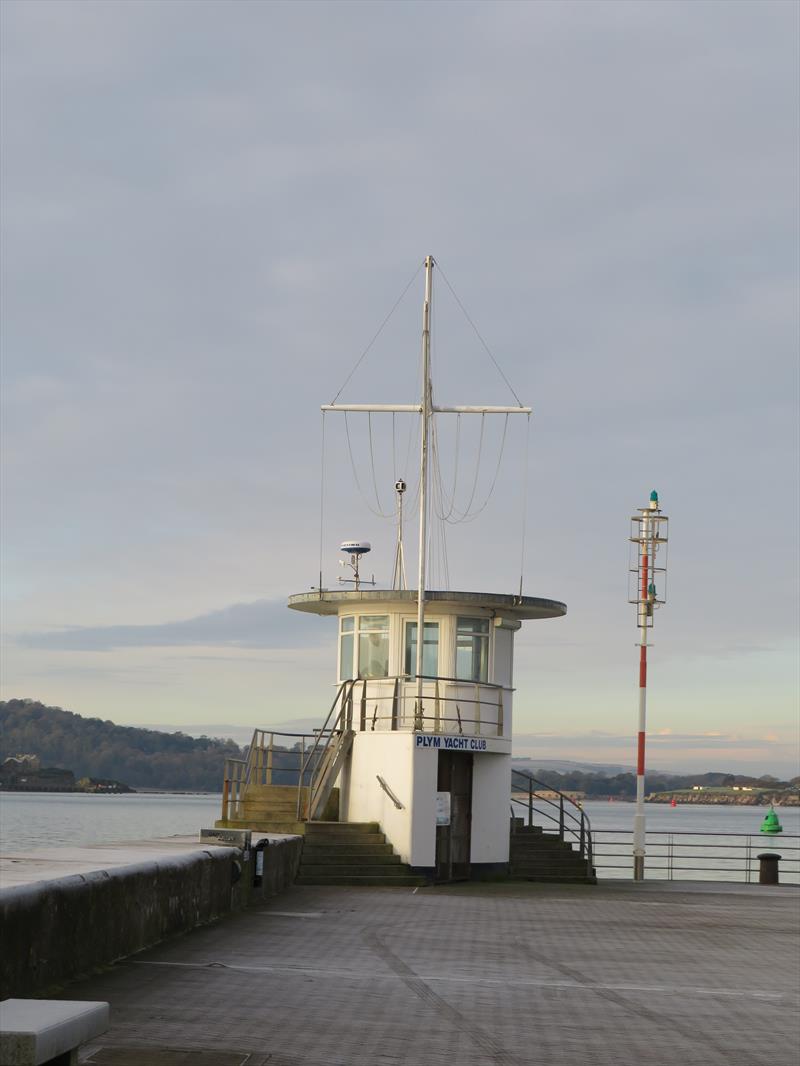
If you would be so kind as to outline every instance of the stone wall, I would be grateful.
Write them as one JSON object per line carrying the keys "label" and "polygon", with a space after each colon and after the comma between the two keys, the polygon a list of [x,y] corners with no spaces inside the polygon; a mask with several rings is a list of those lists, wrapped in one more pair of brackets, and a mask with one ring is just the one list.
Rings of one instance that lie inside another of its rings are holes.
{"label": "stone wall", "polygon": [[9,888],[0,892],[0,998],[33,996],[177,935],[279,892],[294,882],[302,848],[300,837],[270,842],[264,851],[261,884],[255,885],[256,851],[226,846],[212,846],[156,860]]}

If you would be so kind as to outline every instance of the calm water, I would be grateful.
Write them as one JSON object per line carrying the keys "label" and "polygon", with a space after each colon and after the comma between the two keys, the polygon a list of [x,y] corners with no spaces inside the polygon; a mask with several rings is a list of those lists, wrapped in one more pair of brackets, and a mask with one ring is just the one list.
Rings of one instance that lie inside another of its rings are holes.
{"label": "calm water", "polygon": [[210,828],[220,815],[221,795],[206,794],[192,795],[144,794],[120,795],[46,794],[1,792],[0,797],[0,851],[6,854],[46,847],[59,847],[145,839],[183,834],[197,834],[201,828]]}
{"label": "calm water", "polygon": [[[645,804],[647,835],[646,877],[650,879],[703,880],[747,880],[748,865],[751,880],[758,880],[758,853],[772,850],[782,855],[780,878],[782,883],[800,884],[800,808],[776,808],[783,830],[781,835],[760,834],[760,826],[769,807],[727,806],[686,804],[675,807],[659,804]],[[588,802],[583,806],[590,819],[595,843],[595,865],[600,877],[629,877],[632,873],[632,834],[635,805],[631,803]]]}
{"label": "calm water", "polygon": [[[674,808],[664,804],[645,804],[647,832],[668,832],[689,831],[693,832],[759,834],[760,826],[769,807],[762,807],[680,804]],[[634,803],[606,802],[585,802],[584,807],[590,818],[593,830],[632,830],[635,807]],[[777,807],[777,811],[785,834],[800,834],[800,808]]]}
{"label": "calm water", "polygon": [[[220,812],[221,795],[142,794],[111,796],[71,794],[50,795],[0,792],[0,850],[4,855],[46,847],[75,846],[198,833],[201,828],[212,827]],[[761,850],[776,850],[795,861],[782,863],[781,881],[797,883],[800,879],[799,851],[800,819],[799,808],[777,808],[785,832],[772,838],[758,833],[767,808],[753,807],[685,805],[676,807],[649,804],[645,807],[648,833],[648,877],[667,876],[666,864],[693,866],[713,856],[713,863],[723,869],[712,872],[673,871],[676,878],[742,880],[749,835],[753,871],[756,865],[754,857]],[[595,835],[595,860],[600,876],[623,877],[630,876],[630,852],[634,805],[629,803],[586,802],[585,807]],[[704,833],[702,838],[672,836],[671,860],[668,852],[669,836],[680,833]],[[718,834],[740,834],[736,841]],[[691,843],[703,844],[701,848],[690,848]],[[709,847],[731,843],[734,847]]]}

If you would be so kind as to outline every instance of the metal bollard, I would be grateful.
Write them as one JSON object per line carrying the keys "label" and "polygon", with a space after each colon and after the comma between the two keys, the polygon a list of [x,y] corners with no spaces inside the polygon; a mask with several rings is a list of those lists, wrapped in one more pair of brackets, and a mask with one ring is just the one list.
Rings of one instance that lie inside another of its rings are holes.
{"label": "metal bollard", "polygon": [[778,863],[782,856],[779,853],[760,853],[757,857],[760,863],[759,876],[759,884],[775,885],[779,884],[779,868]]}

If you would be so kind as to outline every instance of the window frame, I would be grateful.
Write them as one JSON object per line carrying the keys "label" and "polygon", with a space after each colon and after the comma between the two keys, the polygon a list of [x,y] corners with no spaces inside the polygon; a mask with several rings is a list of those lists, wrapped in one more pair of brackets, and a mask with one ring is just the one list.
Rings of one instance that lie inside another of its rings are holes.
{"label": "window frame", "polygon": [[[455,623],[454,662],[454,676],[457,680],[475,684],[488,684],[490,675],[491,635],[491,628],[490,619],[476,616],[465,616],[456,616]],[[471,665],[470,676],[464,677],[459,672],[459,640],[463,637],[471,639]],[[478,671],[475,670],[476,658],[476,650],[479,651],[478,660]],[[462,630],[462,623],[469,624],[472,628]],[[480,625],[480,629],[474,628],[476,622]]]}
{"label": "window frame", "polygon": [[[339,619],[339,642],[338,651],[339,655],[338,666],[338,678],[340,682],[353,679],[354,676],[356,640],[357,631],[355,615],[341,615]],[[343,641],[349,636],[351,643],[351,649],[349,669],[345,672],[343,665]],[[345,629],[345,622],[350,622],[351,626],[349,630]]]}
{"label": "window frame", "polygon": [[[423,639],[423,668],[424,676],[440,677],[440,670],[442,643],[442,630],[441,619],[438,618],[434,620],[424,619],[423,633],[426,628],[435,626],[437,633],[435,642]],[[409,626],[417,627],[417,619],[413,618],[403,619],[402,632],[402,662],[404,670],[404,676],[408,678],[415,678],[416,661],[413,665],[413,670],[407,667],[411,665],[407,662],[410,650],[410,643],[408,639]],[[429,647],[435,643],[436,649],[436,667],[430,676],[424,668],[425,654],[425,646]]]}
{"label": "window frame", "polygon": [[[389,677],[389,669],[391,661],[391,614],[375,614],[359,615],[356,630],[357,636],[355,658],[356,675],[358,679],[377,680]],[[362,672],[362,637],[368,637],[375,634],[382,635],[381,643],[385,650],[385,673],[375,675]],[[386,624],[379,627],[373,624],[379,620]]]}

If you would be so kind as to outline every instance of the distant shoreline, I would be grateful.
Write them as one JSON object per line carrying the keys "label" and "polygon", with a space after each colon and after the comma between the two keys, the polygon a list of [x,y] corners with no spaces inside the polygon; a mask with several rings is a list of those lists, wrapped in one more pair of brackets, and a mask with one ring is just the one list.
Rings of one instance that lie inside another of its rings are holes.
{"label": "distant shoreline", "polygon": [[115,792],[109,791],[97,792],[74,788],[36,790],[35,789],[0,786],[0,793],[6,793],[18,795],[37,795],[41,796],[70,794],[96,797],[109,796],[117,797],[122,796],[134,797],[139,796],[155,796],[159,795],[172,796],[196,796],[221,797],[222,792],[208,792],[189,790],[174,790],[138,788],[125,792]]}

